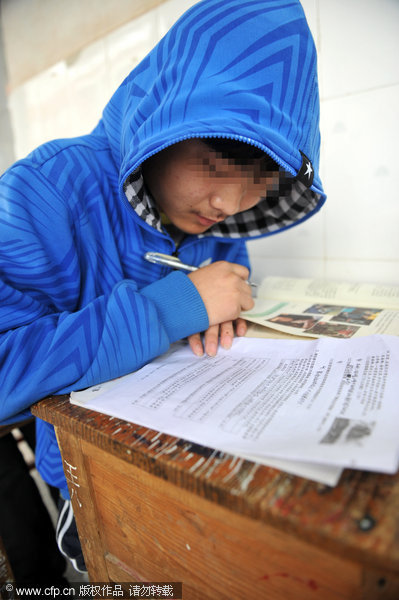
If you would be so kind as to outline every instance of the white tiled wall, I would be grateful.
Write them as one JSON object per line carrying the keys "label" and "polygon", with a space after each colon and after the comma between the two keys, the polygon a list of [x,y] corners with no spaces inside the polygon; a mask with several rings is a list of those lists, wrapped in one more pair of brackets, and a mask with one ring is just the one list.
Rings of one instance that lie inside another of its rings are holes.
{"label": "white tiled wall", "polygon": [[318,49],[319,77],[321,100],[321,132],[322,136],[321,175],[328,198],[323,210],[306,223],[269,239],[253,243],[250,250],[255,275],[278,274],[293,276],[317,276],[348,280],[399,283],[399,153],[397,149],[399,134],[399,2],[395,0],[302,0],[303,6]]}
{"label": "white tiled wall", "polygon": [[[249,247],[255,279],[271,274],[299,276],[324,276],[334,278],[394,283],[399,283],[399,209],[397,140],[399,136],[399,0],[302,0],[303,6],[318,49],[321,102],[321,124],[322,142],[321,173],[328,200],[322,211],[309,221],[284,233],[251,243]],[[191,0],[170,0],[156,9],[98,41],[67,61],[59,63],[13,91],[9,97],[14,130],[16,155],[20,157],[42,142],[55,137],[77,135],[89,131],[96,123],[103,107],[118,84],[131,69],[153,46],[181,14],[195,2]]]}

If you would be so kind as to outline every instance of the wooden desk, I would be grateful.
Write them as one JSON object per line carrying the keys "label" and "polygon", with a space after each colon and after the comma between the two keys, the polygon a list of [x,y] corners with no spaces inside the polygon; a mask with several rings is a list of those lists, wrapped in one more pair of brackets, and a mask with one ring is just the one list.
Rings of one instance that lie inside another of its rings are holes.
{"label": "wooden desk", "polygon": [[117,419],[71,405],[66,395],[42,400],[33,407],[33,413],[55,426],[60,445],[79,531],[91,582],[127,582],[136,581],[183,582],[183,600],[263,600],[398,599],[399,595],[399,477],[348,470],[343,473],[339,486],[332,488],[246,461]]}

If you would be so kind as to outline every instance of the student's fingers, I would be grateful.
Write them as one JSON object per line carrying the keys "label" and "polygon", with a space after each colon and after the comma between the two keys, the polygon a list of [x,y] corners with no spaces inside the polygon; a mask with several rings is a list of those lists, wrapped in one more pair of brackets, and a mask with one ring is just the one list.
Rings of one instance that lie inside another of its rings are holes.
{"label": "student's fingers", "polygon": [[221,324],[220,329],[220,344],[222,348],[226,349],[230,349],[232,345],[234,337],[234,327],[232,321],[228,321]]}
{"label": "student's fingers", "polygon": [[193,334],[188,337],[188,341],[191,349],[196,356],[203,356],[204,352],[203,346],[200,333],[195,333],[197,334]]}
{"label": "student's fingers", "polygon": [[252,309],[254,306],[254,299],[253,299],[251,286],[246,282],[242,281],[242,293],[240,298],[241,310],[244,311]]}
{"label": "student's fingers", "polygon": [[[202,342],[201,335],[200,333],[196,334],[193,334],[188,337],[188,341],[191,349],[196,356],[203,356],[204,352],[204,348],[207,355],[210,356],[214,356],[217,354],[217,350],[219,341],[219,325],[214,325],[209,328],[204,334],[204,342]],[[232,330],[232,324],[231,327]]]}
{"label": "student's fingers", "polygon": [[230,321],[222,323],[220,326],[216,325],[210,327],[204,334],[204,343],[202,342],[201,333],[193,334],[187,338],[193,353],[197,356],[203,356],[205,346],[205,351],[208,356],[216,356],[219,340],[222,348],[226,349],[230,349],[232,345],[234,337],[234,325],[237,336],[244,336],[247,330],[247,324],[244,319],[238,318],[234,323]]}
{"label": "student's fingers", "polygon": [[247,331],[247,321],[241,318],[238,318],[235,323],[236,333],[237,336],[240,337],[245,336],[245,335]]}
{"label": "student's fingers", "polygon": [[220,344],[222,348],[226,349],[230,349],[232,345],[234,337],[234,327],[236,335],[240,337],[245,335],[247,330],[247,324],[245,320],[239,317],[234,323],[230,321],[222,323],[220,327]]}
{"label": "student's fingers", "polygon": [[220,337],[220,346],[227,350],[231,348],[234,337],[234,324],[236,328],[236,332],[238,336],[244,336],[247,330],[246,320],[239,318],[234,323],[230,321],[222,323],[219,328],[217,325],[210,328],[205,333],[205,351],[210,356],[215,356],[217,351],[218,339]]}
{"label": "student's fingers", "polygon": [[229,264],[235,274],[236,274],[242,279],[245,281],[248,281],[249,275],[249,270],[245,266],[235,263],[226,263]]}
{"label": "student's fingers", "polygon": [[216,356],[218,347],[219,339],[219,325],[214,325],[209,327],[207,331],[205,332],[204,337],[204,346],[206,354],[213,357]]}

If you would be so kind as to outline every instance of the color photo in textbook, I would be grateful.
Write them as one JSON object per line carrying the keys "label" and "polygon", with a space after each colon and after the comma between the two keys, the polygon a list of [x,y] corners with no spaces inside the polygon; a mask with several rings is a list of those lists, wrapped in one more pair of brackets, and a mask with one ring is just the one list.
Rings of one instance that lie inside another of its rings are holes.
{"label": "color photo in textbook", "polygon": [[[332,337],[343,338],[350,338],[358,330],[360,325],[370,325],[382,310],[374,308],[369,308],[349,307],[324,304],[315,304],[310,307],[300,314],[293,314],[281,313],[269,319],[266,319],[266,322],[274,323],[297,328],[310,334],[324,335]],[[316,317],[313,315],[322,315],[322,317]]]}

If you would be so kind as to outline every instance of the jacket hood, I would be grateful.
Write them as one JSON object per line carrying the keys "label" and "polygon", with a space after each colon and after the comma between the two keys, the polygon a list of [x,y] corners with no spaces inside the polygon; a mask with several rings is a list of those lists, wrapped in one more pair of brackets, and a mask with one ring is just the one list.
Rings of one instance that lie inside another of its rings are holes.
{"label": "jacket hood", "polygon": [[123,82],[104,110],[102,121],[114,159],[119,168],[121,194],[126,181],[148,157],[179,141],[194,137],[219,137],[232,138],[257,146],[273,158],[280,168],[281,190],[272,198],[266,198],[253,209],[227,219],[223,224],[209,230],[214,235],[233,237],[254,237],[281,230],[308,218],[323,204],[325,197],[319,175],[319,103],[315,46],[302,8],[298,0],[203,0],[188,10]]}

